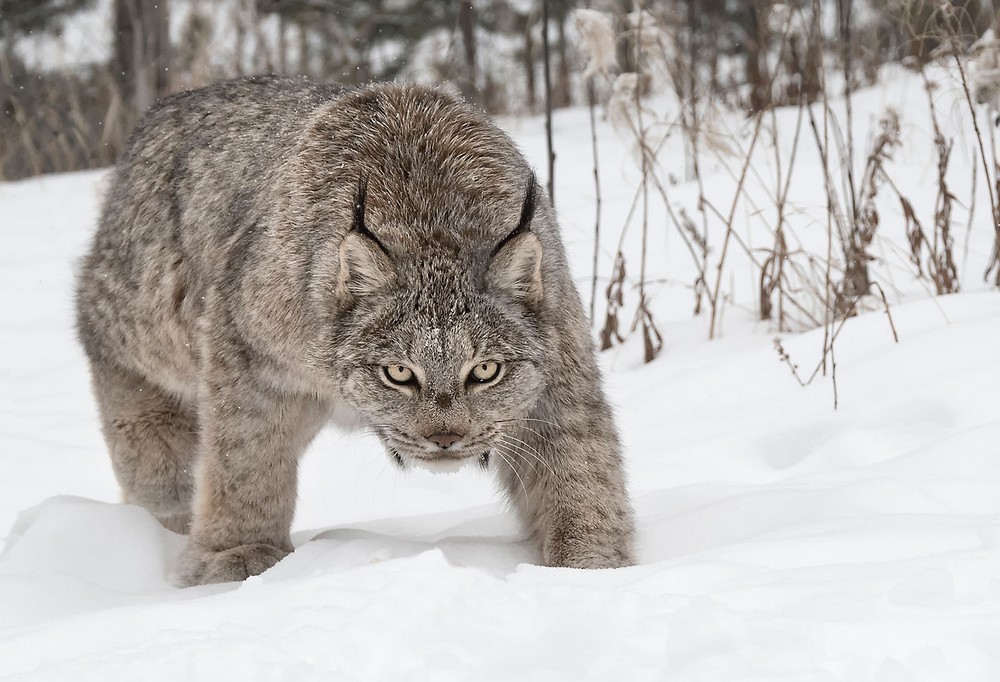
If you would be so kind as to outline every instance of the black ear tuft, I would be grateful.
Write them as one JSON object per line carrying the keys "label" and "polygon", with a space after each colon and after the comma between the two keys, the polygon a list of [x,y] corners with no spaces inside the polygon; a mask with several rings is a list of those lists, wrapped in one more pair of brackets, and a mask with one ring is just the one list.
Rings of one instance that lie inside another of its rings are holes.
{"label": "black ear tuft", "polygon": [[534,173],[530,173],[521,212],[520,219],[517,227],[514,233],[520,233],[529,230],[530,226],[535,210],[537,197],[536,194],[536,181]]}
{"label": "black ear tuft", "polygon": [[368,229],[365,221],[366,213],[366,201],[368,186],[368,178],[362,174],[359,178],[358,185],[353,204],[353,213],[352,230],[373,241],[375,244],[384,254],[389,255],[388,251],[379,239]]}
{"label": "black ear tuft", "polygon": [[365,176],[359,174],[358,185],[354,199],[352,230],[367,232],[365,224],[365,206],[368,182]]}

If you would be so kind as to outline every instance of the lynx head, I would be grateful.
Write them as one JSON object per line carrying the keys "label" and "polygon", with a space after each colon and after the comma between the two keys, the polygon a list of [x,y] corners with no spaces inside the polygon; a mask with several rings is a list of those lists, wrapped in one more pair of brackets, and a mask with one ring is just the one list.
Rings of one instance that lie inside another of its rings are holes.
{"label": "lynx head", "polygon": [[[366,214],[367,180],[360,181],[355,197],[352,228],[340,244],[336,297],[341,319],[351,331],[343,340],[342,386],[345,397],[366,419],[398,465],[414,464],[433,470],[452,470],[471,460],[487,464],[490,452],[512,448],[503,431],[528,413],[543,387],[543,354],[537,316],[543,297],[542,244],[530,228],[538,199],[533,175],[523,185],[520,215],[514,209],[496,239],[470,239],[470,234],[484,234],[481,229],[442,230],[429,240],[426,233],[415,238],[405,227],[368,224]],[[378,235],[411,234],[407,239],[386,240]]]}

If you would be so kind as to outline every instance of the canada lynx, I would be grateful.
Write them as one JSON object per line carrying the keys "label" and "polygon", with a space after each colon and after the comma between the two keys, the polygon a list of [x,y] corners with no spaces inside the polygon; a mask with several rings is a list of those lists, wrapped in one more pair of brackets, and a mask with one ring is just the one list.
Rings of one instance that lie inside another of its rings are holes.
{"label": "canada lynx", "polygon": [[168,528],[191,535],[176,574],[182,584],[234,581],[262,572],[293,550],[289,536],[296,495],[297,460],[336,406],[349,406],[373,429],[396,464],[444,468],[475,460],[494,470],[547,565],[592,568],[624,566],[633,562],[633,528],[616,431],[603,395],[589,331],[568,270],[552,207],[513,142],[477,110],[441,90],[387,83],[352,89],[273,77],[231,81],[173,96],[154,107],[136,131],[117,169],[91,250],[84,261],[78,289],[78,329],[89,360],[105,438],[126,500],[145,506]]}

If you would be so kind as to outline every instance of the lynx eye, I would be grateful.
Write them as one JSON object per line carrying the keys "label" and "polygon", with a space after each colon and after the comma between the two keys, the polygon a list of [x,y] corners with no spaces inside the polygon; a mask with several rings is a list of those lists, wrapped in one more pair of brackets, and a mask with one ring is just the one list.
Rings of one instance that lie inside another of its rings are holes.
{"label": "lynx eye", "polygon": [[390,364],[382,368],[384,376],[393,384],[398,385],[411,385],[416,383],[414,372],[409,368],[404,365],[398,364]]}
{"label": "lynx eye", "polygon": [[500,363],[493,361],[486,361],[477,364],[472,368],[468,379],[478,383],[487,383],[496,379],[500,372],[501,367]]}

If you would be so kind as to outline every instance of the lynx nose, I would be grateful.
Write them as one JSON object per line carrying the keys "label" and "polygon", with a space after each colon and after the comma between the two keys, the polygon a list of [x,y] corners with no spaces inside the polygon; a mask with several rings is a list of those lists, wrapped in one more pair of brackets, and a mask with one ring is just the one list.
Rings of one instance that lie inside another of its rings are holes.
{"label": "lynx nose", "polygon": [[462,435],[454,433],[438,433],[428,436],[428,440],[432,441],[442,449],[447,449],[461,439]]}

